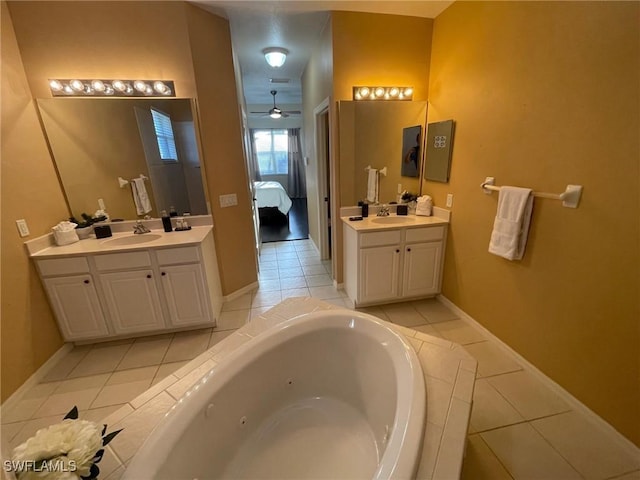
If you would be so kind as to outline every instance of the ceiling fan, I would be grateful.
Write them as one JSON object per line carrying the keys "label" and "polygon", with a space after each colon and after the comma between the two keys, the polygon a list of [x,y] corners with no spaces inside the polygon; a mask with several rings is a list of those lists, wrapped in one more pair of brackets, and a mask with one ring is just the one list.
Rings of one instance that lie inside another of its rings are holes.
{"label": "ceiling fan", "polygon": [[270,92],[273,97],[273,108],[266,112],[261,112],[253,111],[249,113],[256,114],[265,114],[274,119],[285,118],[292,114],[301,114],[301,111],[297,110],[285,111],[276,106],[276,101],[275,99],[277,92],[276,90],[271,90]]}

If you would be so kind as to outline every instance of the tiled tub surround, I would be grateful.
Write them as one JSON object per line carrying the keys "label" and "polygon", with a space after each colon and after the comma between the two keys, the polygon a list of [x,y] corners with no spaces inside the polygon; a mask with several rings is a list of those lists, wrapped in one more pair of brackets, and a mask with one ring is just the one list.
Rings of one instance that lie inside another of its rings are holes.
{"label": "tiled tub surround", "polygon": [[[417,478],[423,479],[438,478],[458,478],[461,470],[466,436],[471,410],[471,402],[477,362],[459,346],[451,342],[397,325],[391,326],[406,337],[417,352],[423,371],[427,393],[427,413],[424,439]],[[239,346],[269,328],[295,316],[315,311],[340,308],[334,305],[309,297],[287,299],[258,317],[159,382],[123,407],[106,417],[103,422],[109,425],[109,429],[126,429],[110,445],[101,464],[102,478],[111,480],[119,478],[130,461],[152,430],[177,401],[191,389],[197,381]]]}

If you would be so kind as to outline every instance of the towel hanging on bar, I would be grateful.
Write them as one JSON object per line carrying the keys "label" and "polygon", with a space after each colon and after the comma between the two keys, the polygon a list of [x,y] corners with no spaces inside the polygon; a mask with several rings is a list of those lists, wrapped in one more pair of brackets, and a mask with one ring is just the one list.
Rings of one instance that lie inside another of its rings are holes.
{"label": "towel hanging on bar", "polygon": [[504,186],[500,189],[495,220],[489,247],[489,252],[510,260],[518,260],[522,259],[526,245],[533,205],[532,189],[525,188]]}

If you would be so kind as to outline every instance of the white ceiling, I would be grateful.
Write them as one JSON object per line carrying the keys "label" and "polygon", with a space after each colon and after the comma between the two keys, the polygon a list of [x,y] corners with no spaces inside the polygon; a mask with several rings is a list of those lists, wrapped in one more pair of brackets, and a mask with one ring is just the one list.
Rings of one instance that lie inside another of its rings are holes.
{"label": "white ceiling", "polygon": [[[276,104],[300,105],[302,101],[300,79],[314,46],[319,38],[332,10],[380,13],[434,18],[454,1],[433,1],[403,0],[381,1],[343,0],[322,1],[308,0],[260,1],[238,0],[234,1],[194,0],[199,6],[229,19],[234,50],[240,65],[246,104],[250,104],[250,109],[258,105],[273,105],[270,90],[277,90]],[[290,52],[283,67],[276,69],[268,67],[261,50],[268,47],[284,47]],[[271,84],[271,79],[289,79],[288,83]]]}

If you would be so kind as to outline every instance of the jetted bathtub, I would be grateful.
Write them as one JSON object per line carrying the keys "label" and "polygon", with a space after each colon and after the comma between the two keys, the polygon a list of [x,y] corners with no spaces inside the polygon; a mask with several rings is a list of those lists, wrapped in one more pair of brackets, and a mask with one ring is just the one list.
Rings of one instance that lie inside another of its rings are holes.
{"label": "jetted bathtub", "polygon": [[370,315],[347,310],[329,310],[308,314],[285,321],[253,338],[228,355],[185,394],[155,429],[136,455],[124,475],[124,479],[332,479],[409,479],[416,474],[424,432],[426,399],[423,375],[418,358],[408,342],[384,322]]}

